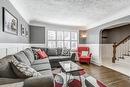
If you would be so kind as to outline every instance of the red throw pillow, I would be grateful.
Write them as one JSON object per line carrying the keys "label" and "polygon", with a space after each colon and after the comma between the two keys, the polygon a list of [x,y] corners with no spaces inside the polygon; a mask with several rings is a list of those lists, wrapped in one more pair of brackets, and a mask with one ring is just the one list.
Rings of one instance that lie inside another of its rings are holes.
{"label": "red throw pillow", "polygon": [[39,50],[38,52],[37,50],[37,55],[39,59],[43,59],[48,57],[46,53],[43,51]]}

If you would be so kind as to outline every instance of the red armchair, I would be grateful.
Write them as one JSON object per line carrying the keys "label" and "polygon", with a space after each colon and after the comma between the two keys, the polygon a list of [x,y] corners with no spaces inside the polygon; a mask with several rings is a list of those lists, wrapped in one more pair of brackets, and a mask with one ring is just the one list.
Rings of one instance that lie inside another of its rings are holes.
{"label": "red armchair", "polygon": [[[90,64],[92,53],[90,53],[90,51],[89,47],[78,47],[77,51],[78,51],[79,62],[81,63],[82,62],[89,63]],[[86,56],[82,56],[82,52],[84,51],[88,51],[88,55]]]}

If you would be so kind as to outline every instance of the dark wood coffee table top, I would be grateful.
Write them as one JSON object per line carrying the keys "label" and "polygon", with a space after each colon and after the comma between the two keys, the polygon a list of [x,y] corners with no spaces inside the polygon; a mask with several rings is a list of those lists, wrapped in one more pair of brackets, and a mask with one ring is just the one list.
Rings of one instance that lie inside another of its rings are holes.
{"label": "dark wood coffee table top", "polygon": [[77,64],[71,61],[61,61],[63,62],[59,62],[61,66],[66,73],[77,72],[75,71],[80,71],[85,70]]}

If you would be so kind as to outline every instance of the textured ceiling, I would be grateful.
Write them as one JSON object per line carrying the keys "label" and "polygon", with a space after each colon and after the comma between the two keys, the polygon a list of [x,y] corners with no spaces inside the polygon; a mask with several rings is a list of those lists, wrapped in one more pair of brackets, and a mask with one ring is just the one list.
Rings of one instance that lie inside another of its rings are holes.
{"label": "textured ceiling", "polygon": [[130,14],[130,11],[128,11],[130,6],[130,0],[10,0],[11,2],[16,8],[19,12],[28,22],[33,21],[47,22],[50,23],[67,25],[78,26],[87,26],[88,28],[96,26],[104,23],[107,22],[111,21],[122,16],[125,16]]}

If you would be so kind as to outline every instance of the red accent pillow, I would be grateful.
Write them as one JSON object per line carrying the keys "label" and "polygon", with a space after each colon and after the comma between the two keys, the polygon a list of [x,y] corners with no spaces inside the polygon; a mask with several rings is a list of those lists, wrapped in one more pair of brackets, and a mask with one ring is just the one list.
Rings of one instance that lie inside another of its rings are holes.
{"label": "red accent pillow", "polygon": [[38,59],[43,59],[48,57],[46,53],[43,51],[40,50],[38,51],[37,52]]}

